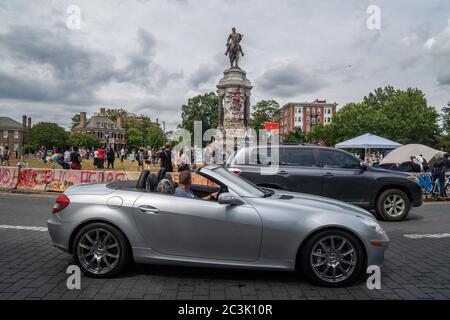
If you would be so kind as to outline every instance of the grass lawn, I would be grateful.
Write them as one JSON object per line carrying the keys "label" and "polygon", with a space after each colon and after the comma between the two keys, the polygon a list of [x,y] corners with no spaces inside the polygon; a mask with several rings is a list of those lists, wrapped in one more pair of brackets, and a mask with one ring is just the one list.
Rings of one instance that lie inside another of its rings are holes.
{"label": "grass lawn", "polygon": [[[42,160],[34,159],[28,159],[24,161],[26,162],[28,168],[37,168],[58,169],[62,169],[61,165],[50,162],[44,164]],[[123,167],[121,163],[119,158],[114,163],[114,171],[138,171],[138,163],[130,160],[124,160]],[[93,160],[92,159],[88,160],[82,160],[82,170],[93,170],[97,169],[93,164]],[[155,166],[151,165],[150,168],[151,171],[158,171],[160,167],[159,164]],[[11,166],[15,166],[16,162],[10,161]],[[104,166],[107,171],[113,169],[106,169],[107,165],[106,160]],[[145,164],[144,167],[145,170]]]}

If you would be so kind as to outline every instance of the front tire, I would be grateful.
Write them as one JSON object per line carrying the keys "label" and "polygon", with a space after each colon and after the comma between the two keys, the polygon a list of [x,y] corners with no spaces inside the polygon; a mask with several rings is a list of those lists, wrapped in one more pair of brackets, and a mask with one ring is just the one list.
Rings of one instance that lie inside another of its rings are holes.
{"label": "front tire", "polygon": [[347,285],[354,282],[361,277],[365,263],[365,258],[363,249],[357,238],[351,234],[347,232],[339,230],[326,230],[316,234],[306,242],[299,258],[303,272],[310,281],[318,285],[326,287],[338,287]]}
{"label": "front tire", "polygon": [[81,228],[77,233],[74,240],[72,249],[73,257],[76,263],[86,275],[96,278],[108,278],[118,274],[123,271],[129,262],[130,258],[130,252],[126,238],[124,234],[116,228],[108,224],[102,223],[91,223]]}
{"label": "front tire", "polygon": [[405,219],[409,212],[410,208],[410,201],[407,195],[402,191],[398,189],[388,189],[381,193],[378,198],[376,204],[376,210],[379,215],[383,220],[390,221],[400,221]]}

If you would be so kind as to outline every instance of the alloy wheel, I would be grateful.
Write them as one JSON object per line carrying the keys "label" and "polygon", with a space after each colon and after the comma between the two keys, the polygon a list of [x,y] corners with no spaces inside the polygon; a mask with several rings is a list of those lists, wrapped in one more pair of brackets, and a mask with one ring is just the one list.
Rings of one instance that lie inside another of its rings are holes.
{"label": "alloy wheel", "polygon": [[310,261],[312,269],[319,278],[330,283],[337,283],[343,281],[351,276],[355,269],[357,262],[357,254],[354,246],[349,240],[341,236],[333,235],[335,236],[329,235],[320,239],[313,247],[310,257]]}
{"label": "alloy wheel", "polygon": [[102,228],[96,228],[86,231],[80,238],[77,245],[77,252],[78,258],[82,266],[89,272],[95,274],[105,274],[114,269],[119,261],[121,252],[118,240],[111,232]]}
{"label": "alloy wheel", "polygon": [[384,204],[384,209],[387,215],[395,217],[402,215],[406,207],[405,201],[404,200],[401,196],[396,194],[392,194],[385,199]]}

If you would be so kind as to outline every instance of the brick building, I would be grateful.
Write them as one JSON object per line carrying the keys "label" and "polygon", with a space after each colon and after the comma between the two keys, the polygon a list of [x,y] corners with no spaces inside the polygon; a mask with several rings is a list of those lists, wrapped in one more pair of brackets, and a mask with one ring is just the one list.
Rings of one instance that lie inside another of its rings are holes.
{"label": "brick building", "polygon": [[22,120],[22,124],[8,117],[0,117],[0,146],[4,147],[8,146],[11,152],[11,156],[15,158],[16,152],[20,152],[19,151],[27,141],[27,137],[28,131],[31,127],[31,118],[23,114]]}
{"label": "brick building", "polygon": [[336,112],[337,104],[336,102],[331,103],[327,103],[326,100],[320,100],[316,99],[314,102],[294,103],[288,103],[281,108],[277,121],[280,125],[280,140],[283,141],[285,136],[296,127],[300,127],[304,133],[310,132],[313,127],[318,124],[327,124],[331,123],[332,119]]}
{"label": "brick building", "polygon": [[122,117],[118,117],[116,122],[111,121],[107,116],[105,108],[101,108],[99,113],[87,119],[86,112],[80,112],[80,121],[79,125],[71,129],[71,133],[80,133],[93,134],[98,136],[103,144],[117,151],[122,148],[127,149],[127,133],[124,127],[124,121]]}

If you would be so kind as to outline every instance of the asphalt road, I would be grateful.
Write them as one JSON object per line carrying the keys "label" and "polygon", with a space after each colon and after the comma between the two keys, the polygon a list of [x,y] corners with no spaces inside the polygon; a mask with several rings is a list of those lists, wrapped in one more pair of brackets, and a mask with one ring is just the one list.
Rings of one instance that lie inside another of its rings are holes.
{"label": "asphalt road", "polygon": [[282,299],[450,299],[450,203],[430,203],[414,209],[406,221],[393,223],[382,223],[391,238],[391,244],[386,254],[385,264],[382,270],[382,290],[368,290],[364,281],[349,287],[336,289],[322,288],[311,285],[300,275],[288,272],[248,271],[141,265],[132,265],[126,273],[115,279],[93,279],[82,276],[81,290],[68,290],[66,286],[66,268],[73,263],[71,256],[53,247],[48,234],[44,229],[35,228],[31,230],[25,227],[38,227],[45,228],[55,197],[51,195],[32,195],[0,193],[0,300],[5,299],[261,299],[265,300]]}

